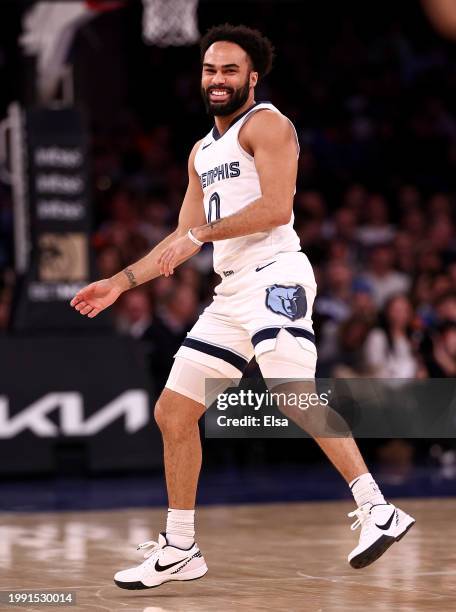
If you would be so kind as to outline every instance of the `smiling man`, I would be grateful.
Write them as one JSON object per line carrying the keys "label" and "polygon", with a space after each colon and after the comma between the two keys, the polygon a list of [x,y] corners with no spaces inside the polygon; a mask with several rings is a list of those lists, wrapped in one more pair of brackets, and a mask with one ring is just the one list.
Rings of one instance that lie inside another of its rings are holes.
{"label": "smiling man", "polygon": [[[142,259],[111,278],[93,283],[80,291],[70,303],[82,314],[92,318],[115,301],[122,292],[161,275],[170,276],[177,266],[198,252],[206,241],[214,245],[214,268],[223,280],[216,288],[213,302],[206,308],[178,351],[169,378],[156,406],[155,415],[163,436],[165,469],[169,504],[166,531],[160,534],[158,542],[144,543],[146,560],[138,566],[116,573],[114,582],[120,587],[130,589],[151,588],[172,580],[183,581],[202,577],[207,571],[206,563],[194,540],[194,507],[201,462],[201,449],[198,421],[205,411],[205,379],[212,378],[230,381],[238,378],[254,355],[265,378],[314,380],[317,357],[311,317],[316,288],[313,272],[293,227],[293,206],[299,149],[296,133],[292,123],[270,103],[255,101],[255,85],[271,70],[273,51],[270,42],[260,32],[244,27],[225,24],[211,29],[201,41],[203,101],[216,122],[210,132],[193,147],[188,163],[189,183],[182,205],[177,229]],[[364,567],[377,559],[414,524],[414,519],[385,501],[363,460],[353,438],[326,438],[314,435],[316,441],[350,486],[358,508],[352,514],[358,517],[352,527],[362,526],[359,544],[348,556],[353,568]]]}

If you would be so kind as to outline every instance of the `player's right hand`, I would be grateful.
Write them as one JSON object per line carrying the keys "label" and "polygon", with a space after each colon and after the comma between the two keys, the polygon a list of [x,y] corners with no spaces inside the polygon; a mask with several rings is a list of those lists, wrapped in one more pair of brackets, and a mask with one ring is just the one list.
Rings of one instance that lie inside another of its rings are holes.
{"label": "player's right hand", "polygon": [[71,301],[70,305],[76,309],[82,315],[86,315],[90,318],[93,318],[106,308],[116,301],[122,291],[119,287],[115,285],[111,279],[105,279],[89,284],[78,292]]}

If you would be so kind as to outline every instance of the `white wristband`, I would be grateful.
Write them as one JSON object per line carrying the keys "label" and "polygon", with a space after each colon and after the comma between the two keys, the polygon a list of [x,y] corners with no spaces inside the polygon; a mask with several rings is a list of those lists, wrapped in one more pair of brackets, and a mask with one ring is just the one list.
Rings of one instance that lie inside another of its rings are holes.
{"label": "white wristband", "polygon": [[202,245],[203,247],[204,242],[197,239],[193,234],[191,230],[192,229],[189,229],[187,235],[190,240],[196,245],[201,247]]}

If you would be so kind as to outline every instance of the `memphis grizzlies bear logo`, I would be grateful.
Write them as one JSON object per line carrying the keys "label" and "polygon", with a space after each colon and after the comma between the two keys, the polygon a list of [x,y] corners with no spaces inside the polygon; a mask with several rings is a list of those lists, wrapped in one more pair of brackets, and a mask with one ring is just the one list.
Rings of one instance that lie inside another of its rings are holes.
{"label": "memphis grizzlies bear logo", "polygon": [[266,289],[266,307],[278,314],[284,315],[293,321],[297,319],[305,317],[307,310],[307,301],[305,291],[303,287],[299,285],[289,286],[283,286],[274,284]]}

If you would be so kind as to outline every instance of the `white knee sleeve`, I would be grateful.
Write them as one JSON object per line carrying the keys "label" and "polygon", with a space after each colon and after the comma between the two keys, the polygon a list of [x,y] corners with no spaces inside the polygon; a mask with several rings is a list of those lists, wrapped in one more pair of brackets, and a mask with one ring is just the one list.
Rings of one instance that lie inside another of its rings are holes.
{"label": "white knee sleeve", "polygon": [[274,349],[263,353],[257,357],[258,363],[264,378],[269,379],[303,379],[307,380],[315,378],[315,374],[317,355],[315,346],[308,340],[308,349],[301,346],[293,335],[283,328],[278,334],[276,343]]}
{"label": "white knee sleeve", "polygon": [[[167,381],[165,387],[190,398],[195,401],[209,407],[217,395],[225,390],[233,381],[225,376],[220,372],[203,364],[181,357],[176,357]],[[215,379],[210,385],[206,385],[206,379]]]}

